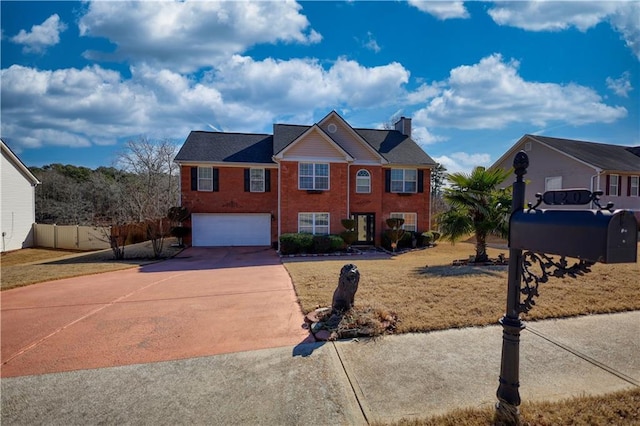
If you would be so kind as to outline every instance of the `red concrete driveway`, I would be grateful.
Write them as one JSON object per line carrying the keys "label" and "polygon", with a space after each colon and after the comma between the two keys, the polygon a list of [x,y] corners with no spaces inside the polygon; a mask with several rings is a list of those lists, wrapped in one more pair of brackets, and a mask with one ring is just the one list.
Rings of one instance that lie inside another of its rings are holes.
{"label": "red concrete driveway", "polygon": [[302,327],[303,319],[289,275],[273,250],[259,247],[238,248],[189,248],[173,259],[140,268],[61,280],[1,292],[1,377],[8,377],[161,361],[298,344],[309,335]]}

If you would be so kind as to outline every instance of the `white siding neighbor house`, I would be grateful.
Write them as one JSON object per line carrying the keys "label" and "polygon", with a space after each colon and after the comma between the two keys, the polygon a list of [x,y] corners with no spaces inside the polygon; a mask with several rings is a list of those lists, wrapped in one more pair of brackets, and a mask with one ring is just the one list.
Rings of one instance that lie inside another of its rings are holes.
{"label": "white siding neighbor house", "polygon": [[[600,204],[605,207],[608,202],[614,203],[614,209],[626,209],[640,212],[640,146],[634,147],[556,138],[534,135],[525,135],[499,159],[490,168],[512,169],[514,156],[521,150],[527,153],[530,164],[524,177],[527,183],[526,188],[525,202],[536,204],[535,194],[551,190],[585,188],[591,191],[603,191]],[[540,208],[576,209],[593,208],[593,206],[544,206]],[[504,182],[504,186],[512,185],[514,179],[513,175]]]}
{"label": "white siding neighbor house", "polygon": [[33,246],[33,225],[35,221],[35,185],[40,184],[38,180],[1,139],[1,145],[2,157],[0,165],[1,193],[1,214],[0,218],[1,224],[1,248],[2,252],[29,247]]}

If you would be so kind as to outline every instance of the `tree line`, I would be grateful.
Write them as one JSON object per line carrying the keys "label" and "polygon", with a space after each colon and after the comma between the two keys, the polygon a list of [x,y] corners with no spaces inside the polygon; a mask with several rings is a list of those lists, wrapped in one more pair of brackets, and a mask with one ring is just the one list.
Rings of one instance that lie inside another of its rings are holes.
{"label": "tree line", "polygon": [[178,205],[179,174],[177,165],[172,162],[178,148],[168,140],[156,141],[142,137],[127,142],[123,151],[119,153],[114,166],[104,166],[93,169],[81,166],[55,164],[28,168],[42,183],[35,188],[35,210],[37,223],[65,225],[119,225],[166,217],[169,208]]}

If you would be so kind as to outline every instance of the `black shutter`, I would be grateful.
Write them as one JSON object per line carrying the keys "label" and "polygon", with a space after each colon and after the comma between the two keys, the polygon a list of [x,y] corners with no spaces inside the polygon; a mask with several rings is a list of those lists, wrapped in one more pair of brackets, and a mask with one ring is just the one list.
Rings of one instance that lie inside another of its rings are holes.
{"label": "black shutter", "polygon": [[391,192],[391,170],[389,169],[385,169],[385,192]]}
{"label": "black shutter", "polygon": [[423,193],[424,191],[424,170],[418,170],[417,177],[418,180],[417,185],[417,192],[419,193]]}
{"label": "black shutter", "polygon": [[617,191],[618,191],[617,195],[620,196],[621,196],[622,192],[621,190],[622,184],[622,176],[618,175],[618,184]]}
{"label": "black shutter", "polygon": [[265,192],[270,192],[271,190],[271,174],[269,169],[265,169],[264,175],[265,181],[265,188],[264,186]]}
{"label": "black shutter", "polygon": [[246,192],[250,192],[250,169],[244,169],[244,191]]}
{"label": "black shutter", "polygon": [[610,175],[606,175],[606,188],[605,195],[611,195],[609,194],[610,188]]}
{"label": "black shutter", "polygon": [[193,191],[197,191],[198,189],[198,168],[196,167],[191,167],[191,190]]}
{"label": "black shutter", "polygon": [[219,190],[219,169],[215,168],[213,168],[213,190],[214,192],[218,192]]}
{"label": "black shutter", "polygon": [[631,180],[632,182],[631,176],[628,176],[627,183],[627,196],[631,196]]}

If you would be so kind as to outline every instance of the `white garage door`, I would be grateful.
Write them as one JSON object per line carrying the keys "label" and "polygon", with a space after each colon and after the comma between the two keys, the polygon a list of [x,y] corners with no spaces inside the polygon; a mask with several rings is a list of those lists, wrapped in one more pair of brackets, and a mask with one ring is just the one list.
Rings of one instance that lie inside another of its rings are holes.
{"label": "white garage door", "polygon": [[193,246],[267,246],[271,245],[271,214],[197,214],[192,214],[192,242]]}

